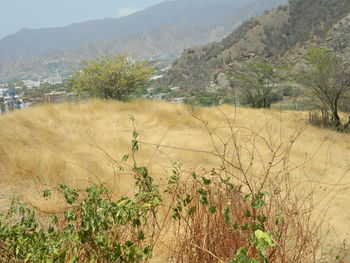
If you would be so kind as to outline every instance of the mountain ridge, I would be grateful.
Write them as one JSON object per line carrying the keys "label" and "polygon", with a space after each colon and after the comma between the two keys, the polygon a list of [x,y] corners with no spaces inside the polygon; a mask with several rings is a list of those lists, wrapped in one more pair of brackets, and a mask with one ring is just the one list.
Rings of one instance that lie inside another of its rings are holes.
{"label": "mountain ridge", "polygon": [[[184,51],[179,59],[175,62],[173,66],[158,84],[165,86],[180,86],[186,89],[195,86],[197,90],[208,88],[215,77],[217,71],[233,63],[239,63],[243,61],[266,60],[272,62],[288,64],[288,59],[283,57],[285,53],[299,45],[313,39],[319,39],[319,46],[326,45],[325,40],[329,31],[343,18],[350,13],[350,2],[346,0],[291,0],[288,5],[282,6],[268,12],[261,16],[251,19],[243,24],[221,41],[216,43],[212,43],[201,47],[190,48]],[[328,44],[328,47],[334,49],[334,46]],[[302,48],[307,50],[307,45]],[[350,31],[345,33],[350,34]]]}
{"label": "mountain ridge", "polygon": [[[64,63],[59,63],[55,66],[45,69],[40,62],[51,53],[69,53],[71,57],[63,56],[61,60],[66,61],[70,60],[69,67],[78,65],[77,59],[88,59],[98,56],[117,52],[124,52],[135,53],[142,58],[147,58],[178,53],[189,46],[205,44],[211,41],[218,41],[233,30],[236,26],[244,20],[260,13],[265,9],[275,6],[286,0],[208,0],[204,1],[194,0],[177,0],[175,1],[167,1],[131,15],[117,19],[107,19],[74,24],[63,28],[31,30],[22,30],[20,34],[8,36],[0,40],[0,79],[24,78],[34,74],[41,75],[49,74],[63,68],[63,72],[70,71]],[[157,31],[165,35],[164,31],[169,27],[173,28],[168,37],[174,45],[170,45],[168,40],[157,37]],[[158,52],[151,48],[152,43],[156,43],[159,40]],[[80,50],[84,50],[92,56],[79,56]],[[99,52],[105,47],[107,42],[109,52]],[[62,37],[63,33],[72,35],[69,39]],[[144,44],[143,39],[150,40]],[[81,30],[76,29],[83,25]],[[144,51],[146,45],[148,52]],[[194,28],[199,29],[194,32]]]}

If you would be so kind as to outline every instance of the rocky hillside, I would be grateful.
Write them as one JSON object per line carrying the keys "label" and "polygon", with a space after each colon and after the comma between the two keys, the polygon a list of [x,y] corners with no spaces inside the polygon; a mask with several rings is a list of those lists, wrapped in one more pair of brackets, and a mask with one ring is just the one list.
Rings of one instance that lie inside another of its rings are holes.
{"label": "rocky hillside", "polygon": [[134,53],[138,58],[152,58],[167,57],[175,55],[180,55],[183,49],[194,45],[198,45],[220,40],[227,35],[241,23],[246,20],[280,4],[287,0],[175,0],[165,2],[123,18],[101,20],[75,24],[62,28],[43,29],[33,30],[26,29],[0,40],[0,80],[7,80],[13,78],[23,78],[35,75],[41,76],[58,70],[62,73],[69,71],[70,67],[77,66],[80,60],[113,53],[124,52]]}
{"label": "rocky hillside", "polygon": [[194,87],[194,89],[202,89],[207,87],[219,69],[231,64],[249,60],[265,59],[287,64],[288,66],[295,65],[308,48],[324,45],[341,52],[345,55],[349,53],[349,37],[348,16],[350,12],[350,1],[346,0],[291,0],[288,5],[280,7],[261,16],[250,20],[244,23],[236,30],[221,41],[200,47],[187,49],[182,54],[181,58],[176,61],[173,67],[167,74],[160,84],[168,86],[180,86],[184,88]]}

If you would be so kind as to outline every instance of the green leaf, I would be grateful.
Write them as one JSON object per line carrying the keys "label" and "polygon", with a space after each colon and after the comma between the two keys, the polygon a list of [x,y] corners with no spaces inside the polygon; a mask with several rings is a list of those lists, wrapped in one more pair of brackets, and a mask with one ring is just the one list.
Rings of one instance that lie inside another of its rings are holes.
{"label": "green leaf", "polygon": [[133,138],[136,139],[139,135],[139,133],[135,131],[133,131]]}
{"label": "green leaf", "polygon": [[253,258],[249,258],[248,254],[248,250],[245,248],[240,248],[237,252],[235,258],[229,261],[229,263],[259,263],[259,261],[257,259]]}
{"label": "green leaf", "polygon": [[247,210],[245,214],[247,215],[245,216],[249,218],[252,217],[252,214],[250,210]]}
{"label": "green leaf", "polygon": [[194,207],[191,207],[188,211],[188,215],[191,215],[189,216],[193,215],[193,214],[196,210],[196,209],[195,205]]}
{"label": "green leaf", "polygon": [[195,179],[197,178],[197,176],[195,172],[192,172],[192,178]]}
{"label": "green leaf", "polygon": [[209,208],[210,212],[213,214],[217,211],[217,207],[215,205],[211,205]]}
{"label": "green leaf", "polygon": [[226,224],[230,225],[230,219],[231,221],[230,214],[230,208],[225,208],[224,211],[224,219],[226,223]]}
{"label": "green leaf", "polygon": [[206,177],[202,177],[203,184],[207,186],[210,185],[212,181],[209,179],[204,178]]}
{"label": "green leaf", "polygon": [[256,230],[254,233],[256,238],[259,240],[260,239],[266,241],[266,243],[270,246],[274,246],[275,244],[275,243],[271,237],[271,235],[269,233],[261,231],[262,230]]}
{"label": "green leaf", "polygon": [[139,149],[138,141],[136,140],[132,140],[132,152],[137,152]]}
{"label": "green leaf", "polygon": [[46,199],[49,199],[51,196],[52,195],[51,190],[47,189],[45,189],[43,193],[43,197]]}
{"label": "green leaf", "polygon": [[143,231],[139,231],[138,234],[138,240],[143,241],[145,239],[145,235]]}
{"label": "green leaf", "polygon": [[28,263],[31,257],[32,257],[32,253],[28,253],[25,258],[24,261],[26,263],[27,261]]}
{"label": "green leaf", "polygon": [[238,221],[236,220],[234,224],[232,226],[233,229],[236,230],[238,229],[239,225],[238,226]]}
{"label": "green leaf", "polygon": [[171,184],[169,185],[174,184],[178,184],[180,180],[180,179],[178,175],[174,175],[172,176],[171,176],[168,182],[168,184]]}
{"label": "green leaf", "polygon": [[256,230],[254,233],[254,234],[258,241],[257,248],[262,255],[265,256],[266,250],[268,247],[272,247],[276,244],[271,237],[270,233],[261,231],[262,230]]}
{"label": "green leaf", "polygon": [[52,223],[57,224],[58,222],[58,218],[55,214],[51,214],[50,217],[51,224]]}
{"label": "green leaf", "polygon": [[203,196],[206,196],[207,194],[206,190],[202,189],[198,190],[198,193]]}
{"label": "green leaf", "polygon": [[185,198],[183,200],[183,205],[186,206],[191,203],[192,199],[192,197],[191,196],[187,194]]}
{"label": "green leaf", "polygon": [[73,257],[69,262],[70,263],[77,263],[78,261],[78,257],[74,256]]}
{"label": "green leaf", "polygon": [[122,161],[126,162],[128,160],[129,156],[130,155],[125,155],[122,157]]}
{"label": "green leaf", "polygon": [[201,204],[205,205],[208,204],[208,200],[206,196],[201,196],[199,200]]}
{"label": "green leaf", "polygon": [[258,220],[262,223],[265,223],[267,219],[267,216],[264,214],[260,215],[257,216]]}

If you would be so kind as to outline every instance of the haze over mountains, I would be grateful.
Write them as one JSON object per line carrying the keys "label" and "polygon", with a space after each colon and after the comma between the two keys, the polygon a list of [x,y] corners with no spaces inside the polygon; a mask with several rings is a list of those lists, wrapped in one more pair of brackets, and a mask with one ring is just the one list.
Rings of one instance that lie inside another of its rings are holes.
{"label": "haze over mountains", "polygon": [[0,80],[6,80],[31,77],[42,77],[49,74],[58,72],[63,73],[68,73],[71,67],[78,65],[81,60],[114,53],[125,52],[133,53],[139,58],[150,58],[157,59],[177,56],[185,48],[220,40],[231,32],[244,21],[263,12],[286,2],[288,0],[175,0],[165,2],[128,16],[117,19],[107,19],[74,24],[61,28],[35,29],[37,30],[24,29],[12,35],[0,39]]}

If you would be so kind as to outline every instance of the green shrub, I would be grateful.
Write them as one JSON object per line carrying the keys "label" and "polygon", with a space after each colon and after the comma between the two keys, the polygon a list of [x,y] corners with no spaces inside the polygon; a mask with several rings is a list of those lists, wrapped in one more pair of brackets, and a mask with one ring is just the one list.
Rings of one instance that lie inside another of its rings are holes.
{"label": "green shrub", "polygon": [[[115,202],[111,201],[108,190],[104,185],[89,187],[84,193],[80,193],[61,184],[59,191],[64,197],[69,207],[61,214],[50,214],[49,224],[47,228],[41,226],[33,211],[24,206],[14,207],[6,217],[6,221],[0,220],[0,238],[2,242],[2,251],[5,250],[9,260],[13,258],[21,262],[82,262],[85,258],[89,262],[139,262],[152,256],[153,244],[145,239],[145,227],[152,215],[154,210],[158,205],[156,199],[147,199],[151,196],[146,196],[139,192],[134,200],[124,197]],[[15,220],[19,217],[19,221],[13,224],[7,223],[10,219]],[[45,197],[49,197],[51,191],[45,191]]]}

